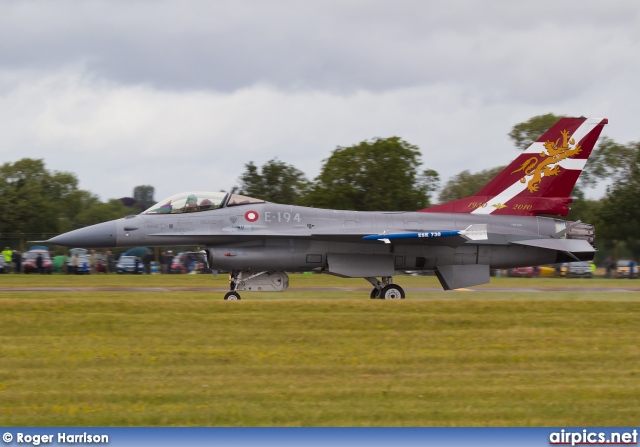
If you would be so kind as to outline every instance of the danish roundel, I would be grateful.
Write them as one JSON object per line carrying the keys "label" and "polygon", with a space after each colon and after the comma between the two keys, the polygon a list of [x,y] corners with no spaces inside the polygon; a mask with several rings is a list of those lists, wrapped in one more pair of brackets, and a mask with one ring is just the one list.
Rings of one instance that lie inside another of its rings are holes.
{"label": "danish roundel", "polygon": [[250,210],[251,211],[247,211],[244,216],[245,218],[248,222],[254,222],[258,220],[259,216],[257,212]]}

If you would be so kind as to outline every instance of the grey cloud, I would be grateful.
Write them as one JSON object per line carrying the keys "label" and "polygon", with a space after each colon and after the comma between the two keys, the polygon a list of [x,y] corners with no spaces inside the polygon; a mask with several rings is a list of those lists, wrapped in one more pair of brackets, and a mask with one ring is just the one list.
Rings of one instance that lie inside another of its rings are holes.
{"label": "grey cloud", "polygon": [[[20,2],[4,4],[5,14],[0,15],[1,68],[52,70],[65,65],[81,63],[100,76],[122,84],[146,84],[160,89],[232,91],[261,83],[285,90],[328,90],[347,93],[358,90],[383,91],[441,82],[463,82],[496,96],[514,95],[524,101],[539,100],[541,88],[553,83],[565,92],[583,88],[609,64],[620,63],[637,42],[639,34],[632,25],[639,19],[636,2],[518,2],[517,7],[507,2],[446,1],[438,2],[410,1],[268,1],[211,2],[207,1],[66,1],[50,2]],[[590,50],[596,45],[608,41],[623,46],[602,56]]]}
{"label": "grey cloud", "polygon": [[[160,198],[184,189],[229,189],[249,160],[259,165],[276,156],[297,166],[313,177],[335,146],[347,146],[369,138],[399,135],[422,149],[427,167],[438,170],[444,181],[463,169],[481,170],[503,163],[515,155],[506,135],[512,125],[543,113],[607,116],[612,123],[605,132],[619,142],[638,140],[634,117],[640,113],[636,92],[640,28],[638,0],[509,2],[503,1],[346,0],[208,1],[75,0],[0,2],[0,159],[7,162],[24,156],[46,158],[49,168],[77,172],[83,187],[100,194],[103,199],[128,195],[136,184],[153,184]],[[199,172],[176,185],[184,172],[193,173]]]}

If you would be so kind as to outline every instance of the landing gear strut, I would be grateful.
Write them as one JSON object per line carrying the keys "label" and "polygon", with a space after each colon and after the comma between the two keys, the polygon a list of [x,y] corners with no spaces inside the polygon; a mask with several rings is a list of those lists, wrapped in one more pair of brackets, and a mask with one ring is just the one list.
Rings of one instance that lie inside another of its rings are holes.
{"label": "landing gear strut", "polygon": [[238,271],[234,270],[235,271],[231,271],[229,279],[230,283],[230,292],[227,292],[224,297],[224,300],[241,300],[240,294],[236,290],[241,281],[242,275],[242,271]]}
{"label": "landing gear strut", "polygon": [[287,289],[289,282],[289,277],[285,272],[277,271],[260,271],[232,270],[229,278],[230,286],[230,291],[225,296],[224,300],[241,300],[239,291],[266,292],[280,292]]}
{"label": "landing gear strut", "polygon": [[366,277],[365,279],[373,285],[374,287],[370,294],[371,299],[405,299],[405,292],[401,287],[395,284],[392,284],[392,277],[388,276],[386,277],[381,277],[380,281],[374,277]]}
{"label": "landing gear strut", "polygon": [[[230,284],[230,291],[225,294],[224,300],[232,300],[234,301],[241,300],[240,294],[236,290],[241,280],[242,271],[232,271],[229,278]],[[209,259],[210,253],[206,250],[202,250],[201,253],[203,253],[207,269],[210,268],[210,264]],[[218,269],[211,269],[211,272],[215,278],[218,273]]]}

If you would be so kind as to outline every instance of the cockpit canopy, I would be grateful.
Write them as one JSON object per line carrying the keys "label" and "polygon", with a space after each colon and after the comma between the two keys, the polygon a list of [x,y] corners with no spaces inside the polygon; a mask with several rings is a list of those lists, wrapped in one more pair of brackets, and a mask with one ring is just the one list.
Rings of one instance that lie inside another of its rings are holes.
{"label": "cockpit canopy", "polygon": [[253,203],[264,203],[263,200],[252,198],[237,194],[230,194],[222,192],[210,192],[196,191],[180,193],[160,201],[142,213],[145,214],[174,214],[195,212],[213,210],[225,207],[229,207]]}

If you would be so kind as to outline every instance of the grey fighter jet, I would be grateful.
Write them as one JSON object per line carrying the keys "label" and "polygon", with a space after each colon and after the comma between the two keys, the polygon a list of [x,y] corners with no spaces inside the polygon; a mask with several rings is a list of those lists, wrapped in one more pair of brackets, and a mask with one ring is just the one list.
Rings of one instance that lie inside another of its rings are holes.
{"label": "grey fighter jet", "polygon": [[397,270],[434,271],[444,289],[448,290],[488,283],[491,269],[498,269],[593,259],[595,234],[593,226],[579,221],[573,222],[539,215],[567,215],[571,201],[570,194],[607,120],[581,117],[561,119],[474,196],[412,212],[366,212],[320,209],[272,203],[236,194],[197,191],[178,194],[161,201],[142,213],[72,231],[52,238],[47,242],[70,247],[105,247],[198,245],[204,248],[210,268],[230,271],[230,290],[223,299],[240,300],[240,291],[284,291],[288,285],[287,272],[311,271],[339,276],[364,278],[372,284],[371,299],[404,299],[405,291],[391,279]]}

